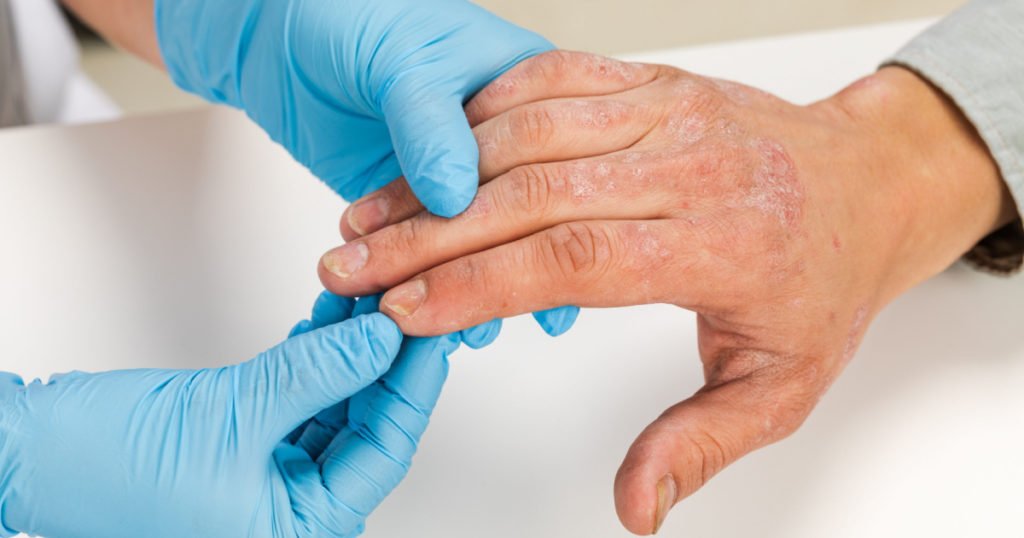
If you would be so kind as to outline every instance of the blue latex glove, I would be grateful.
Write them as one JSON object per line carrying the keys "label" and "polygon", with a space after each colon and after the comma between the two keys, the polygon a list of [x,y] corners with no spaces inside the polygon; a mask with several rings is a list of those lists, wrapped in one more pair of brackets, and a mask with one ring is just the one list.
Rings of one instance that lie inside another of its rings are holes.
{"label": "blue latex glove", "polygon": [[[381,398],[388,398],[388,392],[393,389],[385,383],[378,383],[319,413],[311,420],[293,432],[290,437],[292,443],[302,448],[315,460],[346,426],[350,429],[356,429],[365,422],[365,416],[372,403]],[[459,341],[454,334],[443,338],[407,338],[404,346],[415,346],[418,354],[432,356],[441,356],[444,361],[419,361],[419,371],[410,374],[410,379],[423,378],[422,385],[430,390],[412,400],[418,402],[426,408],[428,418],[447,375],[447,357]],[[324,291],[315,302],[310,320],[302,320],[292,330],[290,337],[355,316],[364,316],[378,312],[380,296],[367,297],[356,301]],[[496,331],[477,330],[471,334],[461,336],[464,344],[479,347],[489,345],[497,335]],[[431,350],[439,346],[440,350]],[[429,402],[429,407],[422,404]]]}
{"label": "blue latex glove", "polygon": [[[365,518],[404,476],[447,374],[447,355],[458,347],[457,336],[403,340],[396,326],[382,314],[369,314],[301,334],[241,365],[207,370],[135,370],[95,374],[73,373],[24,387],[19,377],[0,373],[0,511],[3,535],[19,531],[56,538],[305,537],[346,537],[360,534]],[[312,416],[347,399],[359,410],[337,420],[330,435],[314,442],[311,436],[298,445],[282,440]],[[345,320],[347,312],[335,312],[317,324]]]}
{"label": "blue latex glove", "polygon": [[532,315],[545,332],[551,336],[559,336],[565,333],[573,326],[579,315],[580,311],[579,307],[573,306],[565,306],[535,313]]}
{"label": "blue latex glove", "polygon": [[479,179],[477,146],[463,110],[464,103],[492,80],[524,59],[554,48],[546,39],[506,22],[474,4],[461,0],[156,0],[156,24],[164,61],[176,84],[209,100],[241,108],[300,161],[345,198],[352,200],[381,187],[404,173],[414,192],[431,212],[448,218],[464,211],[474,197]]}
{"label": "blue latex glove", "polygon": [[[464,103],[487,84],[521,61],[554,47],[546,39],[511,24],[465,0],[155,0],[156,25],[164,62],[176,84],[209,100],[241,108],[304,165],[346,199],[357,199],[404,174],[414,192],[431,212],[448,218],[462,212],[472,201],[478,185],[478,148],[463,110]],[[537,314],[539,323],[551,335],[561,334],[570,328],[577,312],[571,308]]]}
{"label": "blue latex glove", "polygon": [[[364,315],[378,312],[380,295],[360,299],[358,303],[353,299],[336,295],[328,291],[323,291],[314,303],[311,319],[301,321],[293,327],[288,337],[293,337],[323,326],[339,322],[352,316]],[[463,331],[458,333],[462,343],[473,349],[480,349],[489,345],[499,336],[502,326],[502,319],[498,319]]]}

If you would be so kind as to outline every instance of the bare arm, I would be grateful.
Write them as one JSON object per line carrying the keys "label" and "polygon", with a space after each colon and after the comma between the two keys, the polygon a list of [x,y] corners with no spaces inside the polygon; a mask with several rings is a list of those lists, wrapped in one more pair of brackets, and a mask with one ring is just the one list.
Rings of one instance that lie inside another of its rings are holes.
{"label": "bare arm", "polygon": [[154,0],[62,0],[63,4],[73,11],[94,29],[116,45],[142,58],[153,65],[164,68],[157,40],[154,19]]}

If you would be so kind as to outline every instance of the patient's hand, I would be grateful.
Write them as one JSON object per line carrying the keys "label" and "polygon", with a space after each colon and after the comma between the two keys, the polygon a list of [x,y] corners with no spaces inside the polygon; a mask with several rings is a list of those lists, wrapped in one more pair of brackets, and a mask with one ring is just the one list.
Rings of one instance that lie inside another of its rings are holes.
{"label": "patient's hand", "polygon": [[339,294],[364,295],[391,288],[381,306],[409,335],[437,335],[501,317],[569,304],[600,307],[666,302],[697,312],[700,347],[707,385],[692,397],[670,409],[642,433],[627,456],[614,485],[618,512],[627,529],[642,534],[654,532],[673,503],[694,492],[725,466],[754,449],[784,438],[799,426],[854,353],[875,313],[901,292],[942,270],[983,236],[1012,218],[1012,208],[995,166],[971,127],[941,95],[908,71],[891,67],[855,84],[837,96],[811,106],[796,106],[749,87],[696,76],[673,68],[620,63],[582,54],[559,52],[528,60],[486,89],[466,108],[481,149],[481,176],[486,183],[468,212],[450,221],[423,213],[403,180],[352,206],[343,219],[342,232],[352,242],[327,254],[319,270],[325,286]]}

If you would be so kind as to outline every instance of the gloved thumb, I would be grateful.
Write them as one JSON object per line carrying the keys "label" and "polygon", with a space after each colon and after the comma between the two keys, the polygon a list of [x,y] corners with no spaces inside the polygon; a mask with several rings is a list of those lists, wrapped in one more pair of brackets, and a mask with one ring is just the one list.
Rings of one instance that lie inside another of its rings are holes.
{"label": "gloved thumb", "polygon": [[381,314],[370,314],[318,329],[292,338],[262,354],[254,360],[236,367],[238,416],[258,438],[274,443],[282,439],[302,423],[324,409],[344,400],[371,384],[387,372],[401,347],[402,334],[392,320]]}
{"label": "gloved thumb", "polygon": [[630,531],[641,536],[656,533],[675,504],[698,490],[722,469],[753,450],[779,440],[795,430],[809,411],[788,406],[789,397],[781,395],[788,390],[757,373],[715,385],[709,384],[692,397],[670,408],[644,431],[630,448],[618,473],[614,485],[616,509],[622,524]]}
{"label": "gloved thumb", "polygon": [[383,106],[384,116],[390,131],[393,146],[402,170],[413,192],[429,211],[443,217],[454,217],[466,209],[475,197],[479,181],[479,152],[476,141],[464,112],[462,98],[457,95],[439,95],[411,82],[397,82]]}

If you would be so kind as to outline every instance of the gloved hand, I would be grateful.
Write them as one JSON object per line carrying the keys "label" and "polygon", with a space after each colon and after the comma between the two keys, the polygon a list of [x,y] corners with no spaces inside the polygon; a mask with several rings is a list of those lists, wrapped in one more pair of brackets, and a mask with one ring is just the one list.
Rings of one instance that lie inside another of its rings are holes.
{"label": "gloved hand", "polygon": [[[299,335],[241,365],[203,370],[137,370],[89,374],[77,372],[24,386],[17,376],[0,373],[0,535],[23,532],[51,537],[204,537],[346,537],[360,534],[365,518],[404,476],[447,374],[447,355],[458,347],[458,336],[405,340],[392,322],[379,313],[347,320],[352,301],[339,301],[302,326]],[[310,417],[352,396],[349,414],[336,417],[332,431],[307,428],[300,444],[282,441]]]}
{"label": "gloved hand", "polygon": [[[290,443],[303,448],[315,461],[338,435],[343,428],[352,431],[359,431],[365,422],[368,409],[374,402],[395,397],[386,393],[393,388],[383,380],[322,411],[289,435]],[[408,372],[409,379],[419,379],[425,389],[418,393],[405,393],[404,397],[424,409],[427,419],[447,376],[448,367],[447,356],[458,347],[459,340],[472,348],[481,348],[491,344],[498,333],[479,330],[462,331],[440,339],[430,338],[408,338],[404,344],[408,349],[418,345],[416,353],[433,357],[440,356],[441,361],[421,361],[415,364],[411,363],[404,368],[417,368],[417,372]],[[367,297],[357,301],[325,291],[315,301],[310,320],[302,320],[292,329],[289,338],[353,317],[359,317],[379,312],[380,295]]]}
{"label": "gloved hand", "polygon": [[[464,103],[487,84],[521,61],[553,47],[545,38],[510,24],[465,0],[155,0],[156,26],[164,62],[176,84],[209,100],[241,108],[304,165],[349,201],[370,193],[405,173],[409,185],[426,208],[440,216],[451,217],[463,211],[473,199],[479,182],[477,145],[463,109]],[[537,314],[541,326],[553,336],[570,328],[578,312],[571,308]]]}
{"label": "gloved hand", "polygon": [[177,84],[210,100],[241,108],[276,140],[342,196],[352,201],[405,173],[414,191],[432,212],[450,218],[468,207],[478,184],[478,150],[462,106],[473,94],[520,61],[552,48],[544,38],[517,27],[464,0],[157,0],[155,4],[158,37],[166,67]]}

